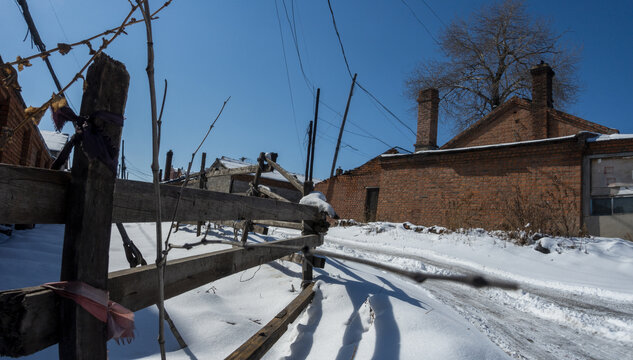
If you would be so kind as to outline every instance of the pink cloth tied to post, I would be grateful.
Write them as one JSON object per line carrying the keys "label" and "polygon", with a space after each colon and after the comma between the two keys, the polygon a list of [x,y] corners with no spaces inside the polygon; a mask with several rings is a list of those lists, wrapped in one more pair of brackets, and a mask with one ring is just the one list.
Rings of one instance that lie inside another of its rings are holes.
{"label": "pink cloth tied to post", "polygon": [[43,284],[43,286],[52,290],[60,296],[71,299],[99,320],[107,324],[108,334],[108,339],[114,338],[118,344],[120,338],[127,339],[128,343],[134,338],[134,313],[121,305],[108,299],[108,292],[78,281],[61,281]]}

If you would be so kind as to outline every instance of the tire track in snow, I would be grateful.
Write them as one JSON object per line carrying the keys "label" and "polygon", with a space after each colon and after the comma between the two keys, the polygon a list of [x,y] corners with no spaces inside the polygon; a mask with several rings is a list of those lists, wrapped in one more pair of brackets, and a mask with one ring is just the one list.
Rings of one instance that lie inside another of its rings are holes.
{"label": "tire track in snow", "polygon": [[[538,287],[531,284],[522,284],[523,291],[511,293],[496,289],[475,290],[462,285],[436,281],[428,281],[423,286],[433,297],[450,306],[476,326],[494,342],[513,357],[525,359],[564,358],[574,359],[595,358],[630,358],[633,351],[633,305],[629,302],[549,288]],[[344,239],[326,236],[326,246],[345,251],[376,260],[393,262],[395,258],[402,266],[404,258],[414,263],[404,262],[404,266],[423,271],[473,273],[472,269],[446,264],[420,256],[408,254],[391,248],[368,246]]]}

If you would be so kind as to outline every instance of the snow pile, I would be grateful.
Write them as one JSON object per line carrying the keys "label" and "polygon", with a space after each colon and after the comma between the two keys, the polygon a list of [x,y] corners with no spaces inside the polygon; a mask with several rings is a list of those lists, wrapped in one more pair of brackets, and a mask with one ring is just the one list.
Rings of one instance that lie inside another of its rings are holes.
{"label": "snow pile", "polygon": [[322,212],[327,213],[330,217],[334,218],[338,218],[335,212],[333,207],[327,202],[325,195],[318,191],[314,191],[300,199],[299,203],[304,205],[308,205],[316,207]]}

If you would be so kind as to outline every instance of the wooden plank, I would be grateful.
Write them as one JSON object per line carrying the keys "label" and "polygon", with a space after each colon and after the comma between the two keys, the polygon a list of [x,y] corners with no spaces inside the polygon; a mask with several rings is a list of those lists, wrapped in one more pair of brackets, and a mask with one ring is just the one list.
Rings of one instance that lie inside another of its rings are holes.
{"label": "wooden plank", "polygon": [[[220,176],[233,175],[246,174],[255,173],[259,167],[259,165],[249,165],[244,167],[225,169],[217,170],[213,170],[207,171],[207,177]],[[269,171],[271,169],[264,169]]]}
{"label": "wooden plank", "polygon": [[[39,287],[0,291],[0,356],[24,356],[43,349],[59,341],[58,297],[50,290]],[[165,295],[166,299],[179,295],[190,290],[229,275],[278,259],[295,251],[290,248],[267,247],[255,244],[246,248],[236,248],[169,261],[167,263],[165,282]],[[155,264],[109,273],[108,287],[110,299],[119,303],[133,311],[139,310],[155,304],[158,298],[157,277]],[[311,235],[276,241],[269,244],[301,247],[305,245],[312,247],[318,246],[323,243],[323,236]]]}
{"label": "wooden plank", "polygon": [[[224,220],[222,221],[213,221],[213,223],[224,226],[234,227],[236,228],[243,229],[244,223],[244,221],[240,220],[232,221]],[[251,224],[252,229],[250,231],[264,235],[268,235],[268,228],[264,226],[256,224]]]}
{"label": "wooden plank", "polygon": [[59,298],[50,290],[39,287],[30,287],[21,289],[4,291],[0,292],[0,356],[22,356],[34,353],[54,344],[59,341]]}
{"label": "wooden plank", "polygon": [[[70,173],[61,171],[0,164],[0,223],[36,224],[65,223],[66,201],[70,184]],[[319,219],[318,210],[313,207],[268,199],[196,189],[185,188],[175,221],[224,220],[254,218],[287,221],[298,221],[306,219]],[[154,211],[153,184],[129,180],[117,179],[114,194],[113,222],[154,222]],[[162,211],[165,221],[170,221],[180,187],[161,184]]]}
{"label": "wooden plank", "polygon": [[303,227],[302,223],[296,222],[283,221],[265,220],[255,220],[252,222],[259,224],[269,226],[281,227],[286,228],[301,230],[303,229]]}
{"label": "wooden plank", "polygon": [[[130,77],[123,64],[102,53],[97,56],[87,72],[80,114],[84,117],[91,117],[85,122],[96,131],[97,136],[103,136],[107,146],[114,150],[110,155],[115,159],[114,170],[98,158],[91,158],[83,151],[81,146],[75,147],[67,204],[66,221],[61,270],[61,281],[79,281],[99,289],[107,290],[110,238],[112,226],[112,216],[113,196],[116,174],[116,163],[119,151],[122,127],[101,117],[91,115],[99,111],[104,111],[123,116]],[[63,298],[60,303],[61,325],[61,336],[58,356],[63,359],[107,359],[107,324],[101,321],[71,300]]]}
{"label": "wooden plank", "polygon": [[[315,207],[291,203],[287,203],[275,200],[189,188],[184,188],[175,221],[221,220],[248,219],[265,219],[285,221],[295,221],[320,219],[319,210]],[[154,198],[152,184],[128,180],[118,180],[116,185],[113,218],[113,222],[150,222],[155,220]],[[180,188],[167,185],[161,185],[161,198],[163,221],[170,221]]]}
{"label": "wooden plank", "polygon": [[70,172],[0,164],[0,213],[0,223],[32,224],[55,223],[60,224],[65,222],[67,192],[71,176]]}
{"label": "wooden plank", "polygon": [[296,188],[301,192],[303,193],[304,189],[304,185],[296,178],[293,175],[289,173],[278,164],[269,158],[267,158],[267,163],[270,165],[289,181]]}
{"label": "wooden plank", "polygon": [[[270,247],[254,244],[244,248],[233,248],[212,253],[168,261],[165,276],[165,298],[167,299],[221,278],[277,259],[295,251],[289,248]],[[111,299],[134,311],[150,306],[156,302],[157,294],[155,264],[142,267],[118,271],[110,274],[109,289]],[[309,235],[290,239],[275,241],[270,244],[293,246],[305,246],[316,247],[323,243],[323,237],[318,235]]]}
{"label": "wooden plank", "polygon": [[291,201],[278,194],[273,192],[268,188],[262,185],[258,186],[258,191],[263,194],[269,197],[270,198],[278,200],[285,202],[291,202]]}
{"label": "wooden plank", "polygon": [[273,319],[235,351],[226,358],[228,360],[241,360],[245,359],[252,360],[260,359],[276,342],[287,330],[288,324],[292,323],[314,298],[315,293],[313,289],[314,283],[311,283],[284,309],[277,314]]}

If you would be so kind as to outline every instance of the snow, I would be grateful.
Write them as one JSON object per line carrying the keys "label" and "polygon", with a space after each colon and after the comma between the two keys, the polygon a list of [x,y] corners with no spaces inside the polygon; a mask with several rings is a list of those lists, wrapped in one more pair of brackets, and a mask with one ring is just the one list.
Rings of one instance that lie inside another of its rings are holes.
{"label": "snow", "polygon": [[605,141],[614,140],[629,139],[633,139],[633,134],[611,134],[607,135],[603,134],[596,137],[586,140],[589,142]]}
{"label": "snow", "polygon": [[68,134],[61,133],[57,132],[44,130],[39,130],[49,150],[57,152],[61,151],[64,146],[68,140]]}
{"label": "snow", "polygon": [[[222,165],[229,169],[239,168],[247,166],[254,165],[255,164],[249,162],[231,158],[230,157],[222,156],[219,160]],[[261,177],[279,181],[288,182],[288,180],[281,174],[275,170],[271,172],[266,172],[261,174]],[[304,182],[305,180],[304,175],[288,172],[292,175],[296,177],[299,181]],[[314,184],[323,181],[319,179],[313,179]]]}
{"label": "snow", "polygon": [[327,202],[325,195],[318,191],[314,191],[309,194],[301,198],[299,202],[300,204],[314,206],[318,208],[322,212],[327,213],[330,217],[335,218],[337,217],[333,207]]}
{"label": "snow", "polygon": [[[328,232],[328,238],[335,244],[367,250],[378,248],[395,256],[409,254],[420,256],[439,262],[531,285],[620,300],[633,301],[633,279],[630,275],[633,271],[633,242],[620,239],[594,237],[590,238],[542,238],[541,243],[556,245],[559,250],[546,255],[534,250],[532,246],[518,246],[497,236],[479,229],[471,230],[464,233],[449,233],[417,232],[405,229],[402,224],[386,223],[374,223],[363,227],[331,227]],[[350,235],[350,230],[356,233]]]}
{"label": "snow", "polygon": [[[559,137],[540,139],[523,141],[506,143],[502,143],[476,146],[460,148],[442,149],[432,150],[423,150],[417,151],[412,154],[385,154],[379,155],[382,157],[396,157],[409,156],[417,154],[435,154],[456,152],[473,150],[480,149],[485,149],[505,147],[518,145],[544,143],[548,142],[557,141],[574,138],[578,136],[578,134],[570,135]],[[579,132],[582,133],[587,133],[585,132]]]}
{"label": "snow", "polygon": [[[450,306],[431,294],[427,288],[431,283],[416,284],[398,276],[357,263],[328,259],[324,269],[315,269],[315,299],[266,355],[263,359],[420,359],[504,359],[517,352],[494,340],[489,329],[476,327],[472,319],[482,315],[471,313],[466,307]],[[425,227],[392,223],[372,223],[357,226],[331,227],[325,239],[324,249],[366,258],[410,270],[443,273],[469,270],[539,288],[576,299],[595,297],[598,303],[633,300],[633,243],[620,239],[598,238],[543,238],[538,241],[552,252],[546,255],[536,251],[533,246],[517,246],[499,236],[478,229],[454,233],[439,227]],[[182,351],[166,326],[168,359],[223,359],[260,329],[297,296],[301,281],[301,266],[290,262],[276,261],[235,274],[200,287],[166,301],[166,308],[189,347]],[[32,230],[14,231],[10,237],[0,233],[0,289],[27,287],[59,279],[64,225],[38,225]],[[633,346],[633,319],[616,312],[606,316],[552,302],[531,291],[507,291],[491,289],[484,292],[496,306],[507,306],[519,315],[512,322],[528,316],[562,326],[568,326],[585,335],[587,343],[599,338],[606,338],[628,347]],[[158,359],[156,306],[136,312],[136,339],[130,344],[118,345],[111,340],[108,345],[110,359]],[[125,224],[126,231],[150,263],[155,255],[154,224]],[[110,271],[128,268],[118,230],[113,225],[110,252]],[[191,250],[172,250],[169,255],[170,260],[231,247],[217,244],[196,247]],[[268,236],[251,235],[249,240],[257,242],[297,236],[298,231],[272,228]],[[188,224],[172,235],[172,243],[196,242],[195,226]],[[209,229],[209,238],[233,239],[232,228]],[[43,359],[57,358],[57,345],[26,358]],[[323,195],[312,193],[307,199],[325,202]],[[163,234],[167,233],[169,224],[164,223]],[[484,290],[467,290],[477,294]]]}

